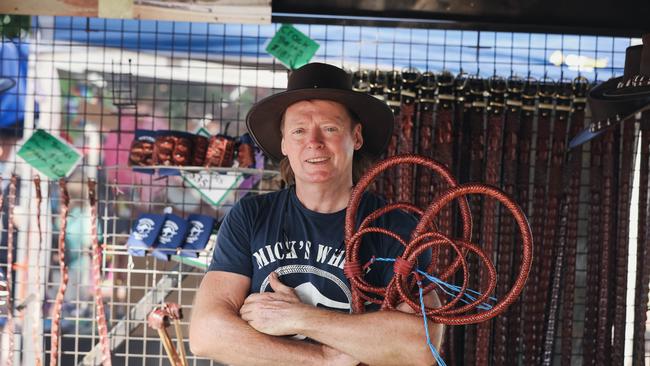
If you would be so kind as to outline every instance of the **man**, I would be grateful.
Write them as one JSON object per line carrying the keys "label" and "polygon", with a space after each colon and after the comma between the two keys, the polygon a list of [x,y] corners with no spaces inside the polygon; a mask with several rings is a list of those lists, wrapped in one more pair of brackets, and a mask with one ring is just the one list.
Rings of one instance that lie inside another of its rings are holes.
{"label": "man", "polygon": [[[372,311],[362,314],[350,314],[350,286],[343,273],[345,253],[343,234],[345,210],[364,155],[377,158],[385,148],[393,128],[393,115],[384,103],[370,96],[352,91],[350,78],[343,70],[326,64],[311,63],[291,73],[286,91],[269,97],[256,104],[247,115],[247,126],[258,144],[270,157],[281,161],[283,176],[293,186],[281,191],[243,199],[232,209],[221,226],[212,263],[197,292],[190,328],[190,345],[193,353],[233,365],[354,365],[361,363],[376,365],[429,365],[435,362],[426,344],[423,320],[407,305],[401,304],[398,311]],[[372,256],[396,258],[403,250],[402,246],[390,237],[378,235],[364,237],[361,256],[365,261]],[[396,211],[377,219],[375,225],[387,228],[407,239],[416,222],[413,216]],[[374,265],[365,275],[368,282],[385,287],[392,275],[392,265]],[[358,221],[385,203],[371,194],[365,194],[360,205]],[[430,329],[434,346],[440,347],[442,326],[431,324]],[[433,292],[425,298],[427,305],[438,304],[437,298]]]}

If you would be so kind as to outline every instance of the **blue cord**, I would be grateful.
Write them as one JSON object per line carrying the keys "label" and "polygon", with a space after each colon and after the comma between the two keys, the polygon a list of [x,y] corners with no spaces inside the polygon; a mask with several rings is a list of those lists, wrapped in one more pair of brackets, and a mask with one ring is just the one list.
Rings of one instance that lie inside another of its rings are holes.
{"label": "blue cord", "polygon": [[[427,278],[431,282],[436,284],[442,291],[451,297],[455,297],[461,291],[461,287],[456,285],[451,284],[444,281],[421,270],[417,269],[417,272]],[[467,289],[460,301],[467,304],[476,301],[477,297],[470,295],[470,293],[480,296],[481,293],[471,289]],[[395,262],[395,258],[376,258],[374,257],[370,259],[370,264],[376,261],[387,262]],[[493,305],[483,302],[477,306],[477,309],[486,311],[492,309]],[[487,299],[495,302],[498,300],[494,297],[490,297]]]}
{"label": "blue cord", "polygon": [[[446,364],[437,350],[431,341],[428,326],[428,320],[426,314],[422,284],[423,283],[418,279],[417,284],[419,289],[420,305],[423,318],[427,344],[436,361],[438,366],[446,366]],[[425,278],[434,283],[445,293],[451,297],[456,297],[462,288],[459,286],[448,283],[419,269],[416,269],[417,273],[424,276]],[[481,296],[480,292],[470,289],[466,289],[460,300],[461,301],[467,304],[476,301],[477,297],[472,296],[469,293],[476,295]],[[372,257],[367,265],[372,265],[375,261],[388,262],[394,262],[397,260],[393,258],[382,258]],[[488,310],[492,309],[492,305],[485,302],[483,302],[476,307],[481,310]],[[495,302],[498,300],[494,297],[488,297],[488,300]]]}
{"label": "blue cord", "polygon": [[446,364],[436,349],[431,342],[428,326],[428,322],[425,310],[422,285],[421,281],[417,281],[419,289],[419,293],[421,309],[424,321],[424,325],[427,343],[435,359],[438,366],[446,366]]}

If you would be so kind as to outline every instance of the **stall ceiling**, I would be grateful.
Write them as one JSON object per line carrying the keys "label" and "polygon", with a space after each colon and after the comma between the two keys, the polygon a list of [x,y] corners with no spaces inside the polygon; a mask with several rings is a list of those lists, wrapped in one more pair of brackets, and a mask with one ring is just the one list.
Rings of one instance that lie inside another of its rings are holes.
{"label": "stall ceiling", "polygon": [[565,32],[633,36],[637,37],[644,33],[650,32],[650,1],[646,0],[457,0],[402,0],[398,1],[376,0],[272,0],[273,14],[280,20],[285,17],[290,18],[290,14],[308,14],[333,16],[330,21],[336,22],[338,16],[356,16],[361,21],[378,23],[411,19],[416,19],[425,24],[436,25],[447,28],[452,27],[533,32]]}

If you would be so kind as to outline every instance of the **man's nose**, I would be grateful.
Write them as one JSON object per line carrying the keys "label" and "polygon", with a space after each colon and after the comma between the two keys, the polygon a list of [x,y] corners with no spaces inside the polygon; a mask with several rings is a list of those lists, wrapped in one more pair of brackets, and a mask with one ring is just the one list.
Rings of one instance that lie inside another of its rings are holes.
{"label": "man's nose", "polygon": [[308,133],[309,135],[308,144],[310,148],[319,148],[324,146],[323,137],[323,135],[319,129],[311,129]]}

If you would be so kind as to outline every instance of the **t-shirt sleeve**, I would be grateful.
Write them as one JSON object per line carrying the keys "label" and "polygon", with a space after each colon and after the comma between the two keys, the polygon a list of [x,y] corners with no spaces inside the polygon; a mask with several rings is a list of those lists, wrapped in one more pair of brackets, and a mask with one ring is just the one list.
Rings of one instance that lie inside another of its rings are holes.
{"label": "t-shirt sleeve", "polygon": [[221,271],[237,273],[250,277],[252,276],[251,249],[250,244],[253,216],[251,205],[247,204],[246,200],[242,200],[235,205],[226,216],[218,231],[217,240],[212,259],[208,271]]}

